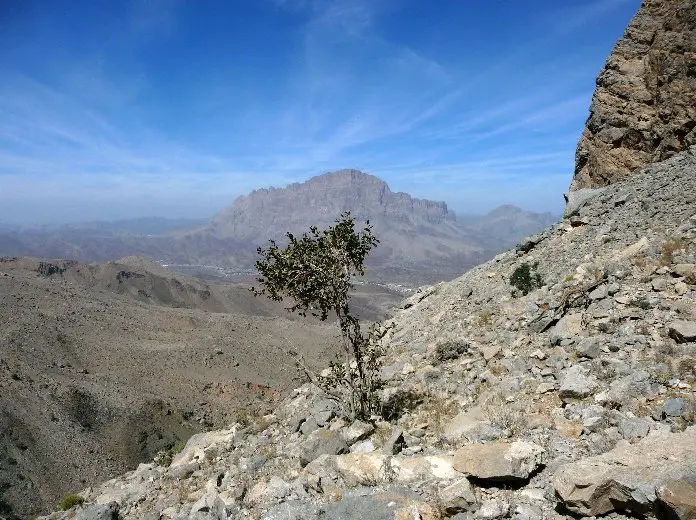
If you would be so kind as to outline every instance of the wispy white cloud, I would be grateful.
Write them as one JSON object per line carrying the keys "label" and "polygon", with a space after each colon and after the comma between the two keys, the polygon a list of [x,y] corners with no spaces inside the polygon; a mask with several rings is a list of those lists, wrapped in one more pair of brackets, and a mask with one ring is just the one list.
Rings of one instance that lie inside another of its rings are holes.
{"label": "wispy white cloud", "polygon": [[[577,87],[577,73],[582,61],[543,51],[631,0],[597,0],[559,9],[546,22],[550,30],[519,43],[475,72],[442,57],[388,37],[380,29],[394,7],[394,0],[268,0],[269,9],[290,11],[304,22],[296,33],[298,47],[280,82],[261,92],[241,92],[239,78],[222,69],[199,83],[191,82],[186,108],[193,115],[188,132],[176,132],[148,111],[147,100],[157,95],[153,80],[135,51],[177,37],[180,3],[137,1],[104,46],[79,55],[63,56],[49,75],[0,69],[0,207],[12,201],[87,198],[113,201],[120,197],[154,197],[179,203],[194,196],[218,202],[259,186],[280,185],[339,167],[360,167],[383,177],[397,189],[417,188],[420,196],[446,195],[462,205],[467,195],[490,202],[524,184],[548,177],[556,188],[570,180],[574,143],[586,116],[592,87]],[[113,48],[126,49],[133,60],[118,68],[109,61]],[[495,196],[480,197],[486,182],[499,184]]]}

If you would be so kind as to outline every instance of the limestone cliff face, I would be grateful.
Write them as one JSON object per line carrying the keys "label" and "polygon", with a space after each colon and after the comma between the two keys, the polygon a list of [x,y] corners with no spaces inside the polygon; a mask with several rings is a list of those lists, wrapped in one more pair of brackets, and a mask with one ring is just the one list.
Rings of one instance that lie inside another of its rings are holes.
{"label": "limestone cliff face", "polygon": [[617,44],[597,79],[597,84],[585,129],[577,148],[575,170],[571,190],[605,186],[621,180],[647,165],[670,157],[696,143],[696,21],[696,3],[692,0],[645,0],[624,34]]}

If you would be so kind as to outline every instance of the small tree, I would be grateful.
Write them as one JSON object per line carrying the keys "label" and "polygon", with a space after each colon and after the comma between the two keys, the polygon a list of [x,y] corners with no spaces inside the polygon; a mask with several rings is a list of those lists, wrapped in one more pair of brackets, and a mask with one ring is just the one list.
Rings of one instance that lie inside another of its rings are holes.
{"label": "small tree", "polygon": [[354,220],[348,212],[342,214],[333,226],[320,232],[315,225],[299,238],[287,232],[288,245],[282,249],[271,239],[267,249],[259,247],[256,252],[263,257],[255,265],[260,274],[258,280],[262,289],[251,288],[255,295],[265,295],[274,301],[283,301],[284,297],[290,297],[294,302],[287,310],[305,316],[308,312],[324,321],[334,313],[341,331],[345,353],[345,363],[331,363],[329,376],[320,378],[314,376],[306,369],[307,375],[329,395],[347,405],[349,414],[354,417],[367,417],[376,411],[378,406],[377,392],[381,384],[379,376],[381,350],[379,344],[388,329],[374,325],[366,335],[362,333],[358,318],[352,315],[349,306],[349,291],[353,288],[352,279],[354,275],[364,275],[364,261],[369,253],[379,242],[373,234],[369,221],[364,229],[356,233]]}
{"label": "small tree", "polygon": [[537,271],[538,263],[531,264],[524,262],[515,269],[510,278],[510,284],[522,293],[522,295],[526,295],[533,290],[543,286],[543,281],[541,276]]}

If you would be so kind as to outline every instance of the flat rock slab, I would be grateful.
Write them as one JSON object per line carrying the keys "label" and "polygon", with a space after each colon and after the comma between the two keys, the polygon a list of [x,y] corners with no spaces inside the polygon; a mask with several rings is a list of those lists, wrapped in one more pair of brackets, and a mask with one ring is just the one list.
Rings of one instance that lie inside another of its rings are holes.
{"label": "flat rock slab", "polygon": [[438,480],[449,480],[463,476],[453,469],[453,456],[426,456],[422,457],[408,456],[389,456],[384,453],[375,453],[353,453],[337,456],[324,461],[327,469],[335,469],[344,480],[351,485],[375,485],[380,483],[393,482],[400,484],[404,484],[415,481]]}
{"label": "flat rock slab", "polygon": [[545,449],[535,444],[523,440],[510,443],[502,442],[494,442],[487,444],[472,444],[461,448],[455,452],[453,467],[456,471],[481,479],[497,481],[518,481],[528,479],[534,471],[545,462]]}
{"label": "flat rock slab", "polygon": [[677,320],[670,323],[668,327],[668,334],[679,343],[692,342],[696,342],[696,322],[680,320]]}
{"label": "flat rock slab", "polygon": [[658,497],[658,489],[668,485],[677,486],[673,482],[683,482],[696,476],[696,427],[692,426],[681,433],[674,434],[661,432],[650,435],[633,445],[623,441],[614,449],[604,454],[561,466],[555,473],[552,482],[558,496],[570,511],[587,516],[594,516],[620,510],[643,514],[666,507],[667,503]]}

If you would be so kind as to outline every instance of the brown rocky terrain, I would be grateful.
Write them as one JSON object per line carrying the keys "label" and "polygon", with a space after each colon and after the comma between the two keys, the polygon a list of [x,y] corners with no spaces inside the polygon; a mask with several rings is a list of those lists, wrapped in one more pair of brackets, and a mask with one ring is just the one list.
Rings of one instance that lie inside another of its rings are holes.
{"label": "brown rocky terrain", "polygon": [[575,172],[570,190],[601,187],[622,180],[649,164],[666,159],[696,143],[696,3],[689,1],[646,0],[613,50],[598,78],[586,126],[577,147]]}
{"label": "brown rocky terrain", "polygon": [[[23,519],[52,507],[67,493],[131,469],[204,428],[223,425],[257,411],[268,411],[273,402],[296,383],[297,373],[288,351],[302,353],[313,366],[323,366],[335,352],[335,330],[328,324],[295,319],[280,306],[252,296],[244,284],[210,284],[174,273],[142,258],[128,258],[100,265],[87,265],[74,262],[3,258],[0,264],[0,519],[12,510]],[[356,297],[358,312],[368,319],[382,316],[402,296],[374,286],[359,287]]]}

